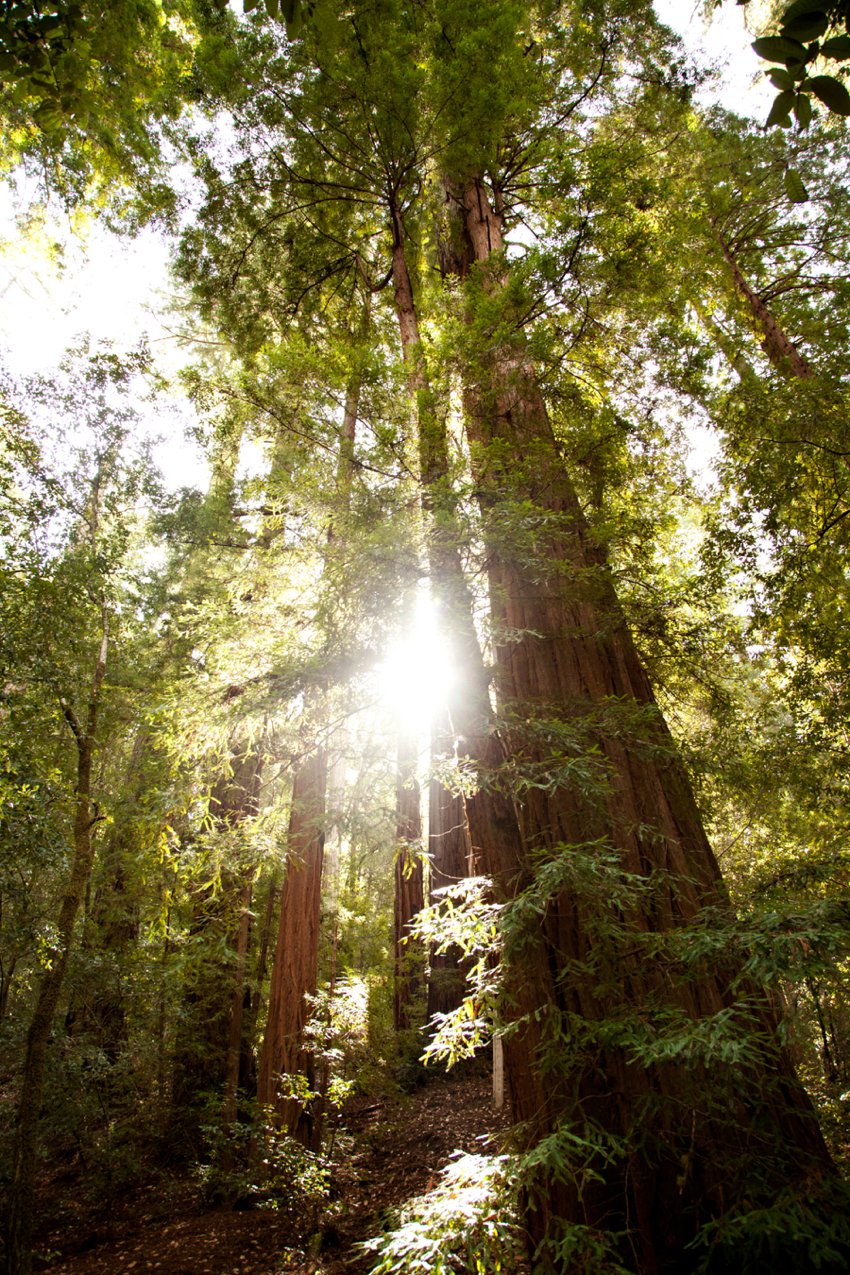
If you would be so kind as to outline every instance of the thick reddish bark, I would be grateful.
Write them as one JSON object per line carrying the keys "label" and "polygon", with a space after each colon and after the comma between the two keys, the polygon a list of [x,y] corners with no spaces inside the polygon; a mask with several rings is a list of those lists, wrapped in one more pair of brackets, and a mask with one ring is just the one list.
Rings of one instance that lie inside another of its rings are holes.
{"label": "thick reddish bark", "polygon": [[[325,740],[309,740],[310,712],[306,706],[301,728],[306,747],[294,771],[288,839],[288,859],[281,896],[277,940],[271,976],[267,1025],[259,1060],[257,1091],[259,1103],[275,1108],[280,1124],[310,1148],[318,1149],[321,1142],[323,1098],[316,1090],[315,1058],[305,1042],[304,1031],[309,1018],[308,998],[317,992],[328,773],[327,747]],[[340,513],[343,524],[350,502],[362,376],[356,363],[346,393],[336,475]],[[344,530],[332,523],[328,524],[326,560]],[[365,341],[369,329],[370,309],[367,297],[362,313],[360,339]],[[305,1084],[310,1097],[291,1097]]]}
{"label": "thick reddish bark", "polygon": [[287,844],[288,860],[280,902],[279,925],[269,996],[268,1021],[260,1055],[258,1075],[258,1098],[261,1104],[275,1108],[283,1127],[309,1146],[317,1145],[320,1132],[311,1101],[288,1096],[304,1076],[308,1091],[314,1091],[315,1067],[312,1051],[305,1047],[304,1029],[311,1013],[306,999],[316,993],[326,794],[326,755],[324,745],[313,743],[295,768]]}
{"label": "thick reddish bark", "polygon": [[[489,694],[489,681],[473,619],[473,598],[464,572],[459,547],[460,536],[455,497],[450,483],[445,421],[438,410],[429,381],[412,284],[405,255],[403,229],[398,215],[393,216],[393,281],[397,317],[410,390],[416,406],[422,505],[426,521],[428,561],[432,597],[453,673],[453,687],[445,725],[438,730],[432,745],[435,755],[455,755],[458,760],[493,768],[502,760],[502,746],[495,732]],[[490,845],[490,864],[497,858],[507,866],[520,860],[520,835],[513,803],[504,793],[479,791],[465,800],[436,783],[430,795],[429,852],[441,885],[465,874],[476,858],[468,833],[471,825],[476,829],[474,843]],[[440,987],[440,961],[447,968],[457,968],[456,954],[436,959],[437,978],[429,993],[429,1013],[457,1004],[460,979],[453,978]]]}
{"label": "thick reddish bark", "polygon": [[421,839],[422,835],[419,785],[416,774],[416,740],[401,738],[398,751],[396,809],[396,834],[394,917],[394,1024],[397,1031],[420,1026],[423,1013],[416,1006],[423,989],[423,960],[419,942],[410,937],[410,923],[424,905],[424,890]]}
{"label": "thick reddish bark", "polygon": [[[558,1220],[624,1236],[619,1257],[629,1269],[645,1272],[688,1270],[688,1247],[701,1226],[735,1209],[764,1206],[784,1185],[815,1181],[832,1167],[809,1103],[776,1039],[776,1019],[769,997],[744,981],[732,990],[741,962],[722,953],[690,966],[653,953],[649,936],[674,935],[689,923],[728,915],[725,892],[690,786],[624,621],[602,553],[589,532],[553,435],[535,373],[520,334],[491,341],[478,367],[469,371],[466,399],[476,474],[485,519],[500,709],[513,770],[525,776],[519,807],[520,837],[512,839],[487,826],[487,802],[469,803],[473,847],[507,899],[546,865],[555,882],[528,925],[508,945],[505,962],[508,1014],[518,1026],[504,1040],[511,1099],[529,1147],[560,1129],[581,1140],[594,1127],[603,1140],[625,1139],[624,1154],[582,1153],[593,1173],[572,1175],[542,1161],[527,1220],[536,1242],[555,1238]],[[719,1022],[724,1015],[746,1035],[759,1060],[755,1068],[685,1061],[640,1062],[629,1045],[611,1044],[612,1022],[650,1043],[654,1024]],[[501,226],[479,182],[451,192],[464,242],[458,261],[475,261],[478,282],[497,296],[505,281]],[[599,893],[622,871],[653,885],[607,908]],[[614,877],[600,875],[593,890],[581,878],[612,849],[616,852]]]}

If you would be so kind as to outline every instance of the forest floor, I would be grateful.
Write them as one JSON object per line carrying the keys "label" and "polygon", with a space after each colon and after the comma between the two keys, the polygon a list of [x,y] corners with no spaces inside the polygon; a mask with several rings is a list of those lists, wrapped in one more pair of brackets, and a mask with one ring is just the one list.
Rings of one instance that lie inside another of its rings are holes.
{"label": "forest floor", "polygon": [[333,1173],[331,1210],[317,1221],[316,1233],[308,1249],[293,1247],[292,1222],[272,1210],[210,1210],[196,1184],[179,1179],[157,1182],[96,1207],[55,1188],[46,1192],[35,1270],[52,1275],[134,1275],[154,1271],[164,1275],[366,1275],[371,1263],[358,1244],[381,1231],[394,1209],[435,1185],[440,1171],[456,1151],[480,1152],[493,1146],[508,1117],[493,1106],[489,1073],[476,1065],[449,1073],[431,1073],[427,1084],[409,1095],[363,1100],[353,1106],[346,1119],[346,1134],[351,1143],[350,1153]]}

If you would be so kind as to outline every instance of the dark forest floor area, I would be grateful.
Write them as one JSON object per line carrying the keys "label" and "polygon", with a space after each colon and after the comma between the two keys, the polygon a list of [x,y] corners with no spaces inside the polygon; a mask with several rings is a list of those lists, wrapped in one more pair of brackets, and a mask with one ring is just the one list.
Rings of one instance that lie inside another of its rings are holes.
{"label": "dark forest floor area", "polygon": [[352,1151],[333,1172],[331,1204],[307,1250],[293,1247],[291,1220],[271,1210],[210,1209],[196,1183],[182,1179],[163,1180],[120,1196],[107,1205],[86,1205],[80,1192],[58,1179],[44,1184],[36,1270],[54,1275],[112,1275],[155,1271],[167,1275],[367,1275],[371,1261],[356,1245],[381,1231],[393,1209],[430,1188],[455,1151],[475,1152],[488,1148],[506,1122],[506,1115],[493,1107],[489,1072],[477,1065],[470,1069],[431,1074],[426,1085],[409,1095],[354,1103],[345,1124]]}

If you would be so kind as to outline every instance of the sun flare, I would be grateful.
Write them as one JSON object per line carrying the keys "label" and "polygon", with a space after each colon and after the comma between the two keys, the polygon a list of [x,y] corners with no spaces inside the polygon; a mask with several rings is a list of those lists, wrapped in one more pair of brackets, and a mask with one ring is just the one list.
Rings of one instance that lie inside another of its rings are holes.
{"label": "sun flare", "polygon": [[395,715],[400,729],[406,733],[424,735],[440,711],[446,708],[455,676],[450,651],[441,631],[435,607],[428,592],[420,591],[417,597],[415,616],[411,625],[391,643],[377,671],[380,701],[387,711]]}

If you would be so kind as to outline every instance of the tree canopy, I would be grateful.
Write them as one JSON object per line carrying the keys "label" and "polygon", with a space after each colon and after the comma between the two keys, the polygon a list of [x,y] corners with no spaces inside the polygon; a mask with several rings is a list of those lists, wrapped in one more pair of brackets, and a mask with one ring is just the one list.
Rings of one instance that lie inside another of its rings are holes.
{"label": "tree canopy", "polygon": [[[2,7],[0,71],[9,76],[7,165],[35,165],[45,185],[93,214],[119,194],[139,219],[169,214],[182,324],[196,339],[180,377],[211,472],[206,490],[161,480],[136,427],[165,391],[147,350],[80,347],[53,376],[2,382],[0,523],[0,1019],[13,1112],[1,1125],[7,1275],[29,1275],[49,1164],[79,1150],[77,1174],[105,1199],[163,1165],[199,1179],[209,1202],[276,1206],[303,1252],[345,1179],[346,1122],[359,1097],[422,1079],[421,1067],[499,1053],[513,1126],[502,1153],[461,1164],[372,1249],[374,1271],[500,1270],[500,1246],[536,1272],[843,1271],[849,1258],[846,1089],[850,1068],[846,819],[848,470],[848,150],[838,78],[808,73],[817,57],[843,63],[845,7],[795,3],[755,51],[783,63],[769,129],[697,97],[700,77],[646,0],[364,0],[346,8],[176,2]],[[693,464],[697,439],[712,439],[712,462]]]}

